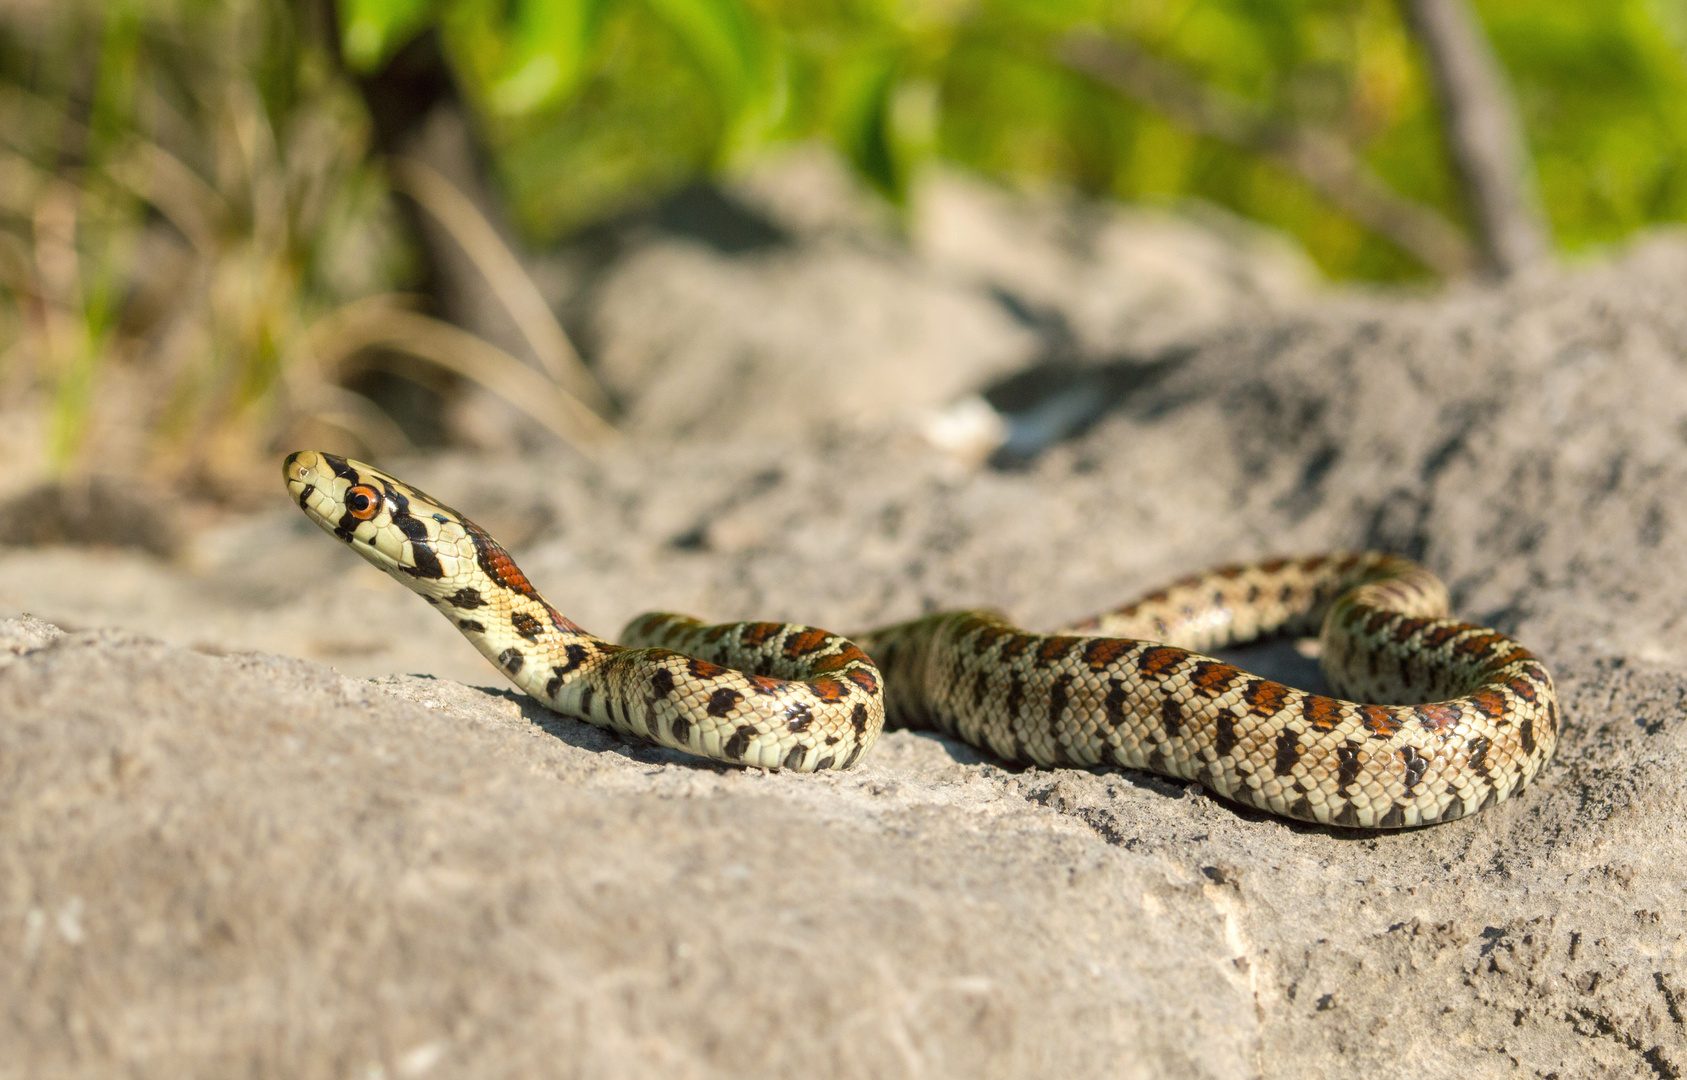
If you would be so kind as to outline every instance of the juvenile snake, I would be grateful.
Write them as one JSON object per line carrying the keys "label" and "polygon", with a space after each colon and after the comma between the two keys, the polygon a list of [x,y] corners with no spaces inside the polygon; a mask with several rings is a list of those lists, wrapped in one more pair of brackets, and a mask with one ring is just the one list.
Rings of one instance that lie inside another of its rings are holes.
{"label": "juvenile snake", "polygon": [[[1217,568],[1053,635],[1029,634],[987,611],[937,614],[848,638],[802,625],[762,622],[706,625],[684,616],[654,613],[635,618],[615,645],[587,633],[545,602],[504,550],[474,523],[431,497],[366,464],[304,450],[284,461],[288,489],[306,515],[433,605],[519,688],[559,713],[718,761],[803,771],[850,767],[873,746],[884,724],[937,728],[1008,761],[1050,766],[1119,765],[1198,781],[1221,796],[1285,817],[1346,826],[1396,828],[1456,819],[1513,795],[1538,776],[1557,744],[1558,708],[1551,678],[1534,655],[1503,633],[1447,618],[1447,590],[1427,569],[1382,553],[1340,554]],[[1319,632],[1325,677],[1349,701],[1312,694],[1246,673],[1201,652],[1267,636]]]}

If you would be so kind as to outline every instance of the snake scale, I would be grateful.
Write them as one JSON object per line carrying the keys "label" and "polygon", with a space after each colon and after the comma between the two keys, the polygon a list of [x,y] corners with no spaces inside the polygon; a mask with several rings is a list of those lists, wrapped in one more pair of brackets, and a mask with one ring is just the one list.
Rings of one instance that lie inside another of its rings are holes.
{"label": "snake scale", "polygon": [[[1008,761],[1048,766],[1121,765],[1199,782],[1223,797],[1284,817],[1353,827],[1403,827],[1457,819],[1514,795],[1539,775],[1556,747],[1559,708],[1550,676],[1532,652],[1495,630],[1447,618],[1446,588],[1427,569],[1381,552],[1338,554],[1226,567],[1185,579],[1125,607],[1051,635],[1027,634],[990,612],[944,612],[848,638],[809,626],[764,622],[706,625],[685,616],[655,613],[635,618],[616,645],[589,634],[546,603],[496,540],[451,508],[371,466],[330,454],[302,450],[284,461],[288,490],[307,516],[433,605],[519,688],[559,713],[713,760],[803,771],[850,767],[872,748],[884,724],[936,728]],[[1319,633],[1325,675],[1345,700],[1313,694],[1255,676],[1202,653],[1272,635]]]}

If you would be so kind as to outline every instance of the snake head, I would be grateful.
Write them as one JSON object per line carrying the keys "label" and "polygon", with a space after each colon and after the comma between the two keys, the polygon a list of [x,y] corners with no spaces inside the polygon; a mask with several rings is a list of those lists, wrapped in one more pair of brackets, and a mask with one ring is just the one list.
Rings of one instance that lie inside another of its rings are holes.
{"label": "snake head", "polygon": [[427,583],[445,581],[453,561],[462,556],[457,543],[467,539],[460,515],[413,488],[364,463],[323,452],[299,450],[284,460],[283,471],[290,494],[309,519],[347,544],[372,563],[418,592],[428,592]]}

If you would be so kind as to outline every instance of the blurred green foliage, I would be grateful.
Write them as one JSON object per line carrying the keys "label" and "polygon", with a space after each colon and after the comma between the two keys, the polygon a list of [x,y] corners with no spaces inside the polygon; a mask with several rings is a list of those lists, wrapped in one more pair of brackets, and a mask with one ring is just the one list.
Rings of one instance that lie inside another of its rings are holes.
{"label": "blurred green foliage", "polygon": [[[521,226],[544,243],[710,173],[727,175],[780,145],[818,137],[836,145],[870,184],[899,201],[925,163],[948,160],[1026,189],[1053,188],[1148,202],[1205,199],[1293,233],[1331,276],[1394,281],[1424,274],[1418,264],[1271,160],[1198,134],[1062,65],[1055,46],[1074,30],[1111,35],[1278,121],[1332,132],[1400,194],[1463,220],[1421,60],[1391,0],[123,0],[0,1],[0,408],[37,417],[45,466],[68,470],[90,461],[147,463],[176,478],[207,478],[222,462],[251,463],[313,423],[371,445],[404,438],[376,405],[348,391],[333,359],[353,347],[352,317],[382,319],[415,273],[353,74],[375,74],[418,35],[435,34]],[[1476,0],[1517,92],[1557,243],[1572,251],[1618,240],[1648,223],[1687,219],[1687,6],[1676,0]]]}
{"label": "blurred green foliage", "polygon": [[[552,238],[708,170],[731,169],[778,142],[821,135],[843,150],[865,178],[895,199],[922,161],[938,156],[1023,186],[1060,185],[1130,200],[1208,199],[1296,234],[1332,276],[1394,280],[1423,272],[1405,254],[1334,210],[1299,179],[1255,155],[1197,135],[1061,66],[1053,48],[1064,33],[1085,28],[1125,37],[1205,83],[1254,102],[1276,117],[1336,132],[1399,192],[1462,220],[1463,211],[1440,144],[1437,113],[1419,57],[1393,0],[384,0],[343,0],[339,8],[345,56],[359,71],[375,71],[412,36],[433,27],[476,110],[522,222],[535,236]],[[1480,0],[1478,7],[1516,88],[1557,241],[1568,251],[1611,242],[1650,222],[1687,218],[1687,14],[1677,0]]]}

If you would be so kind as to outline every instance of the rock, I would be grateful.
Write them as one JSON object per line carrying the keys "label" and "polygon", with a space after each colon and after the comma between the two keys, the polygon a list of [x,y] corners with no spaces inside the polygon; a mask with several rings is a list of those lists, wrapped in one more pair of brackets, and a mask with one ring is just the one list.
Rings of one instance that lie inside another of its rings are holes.
{"label": "rock", "polygon": [[746,176],[733,191],[792,240],[729,250],[657,233],[644,236],[597,282],[588,328],[599,375],[628,411],[627,428],[646,438],[721,438],[740,433],[789,437],[820,428],[878,432],[915,427],[928,415],[1041,356],[1149,356],[1200,340],[1230,323],[1292,308],[1310,297],[1316,275],[1309,261],[1283,238],[1210,209],[1191,215],[1110,207],[1074,199],[1025,200],[948,171],[932,170],[914,186],[906,241],[894,232],[885,209],[863,195],[836,157],[806,147]]}
{"label": "rock", "polygon": [[[1687,895],[1687,631],[1679,618],[1687,528],[1677,509],[1687,485],[1687,240],[1661,235],[1605,261],[1499,288],[1428,297],[1334,296],[1210,331],[1161,379],[1138,387],[1095,429],[1014,472],[962,469],[914,435],[849,427],[731,429],[725,438],[635,441],[600,464],[442,456],[392,468],[472,515],[527,533],[521,565],[564,613],[603,633],[648,608],[803,621],[848,630],[947,606],[996,605],[1034,626],[1057,625],[1214,561],[1373,543],[1420,556],[1452,583],[1457,613],[1511,631],[1542,655],[1561,689],[1564,725],[1558,758],[1535,787],[1473,818],[1420,831],[1363,835],[1286,823],[1231,806],[1185,784],[1127,771],[1014,770],[930,733],[892,732],[856,770],[829,776],[760,775],[631,745],[482,685],[497,678],[441,618],[301,520],[276,487],[275,512],[199,537],[196,560],[167,564],[130,552],[19,549],[0,553],[0,608],[82,626],[128,624],[176,643],[10,624],[0,630],[0,1038],[20,1075],[228,1073],[307,1075],[1298,1076],[1676,1075],[1686,1066]],[[699,290],[765,296],[772,273],[701,260]],[[772,366],[770,399],[816,390],[812,368]],[[246,653],[254,647],[306,655],[341,667]]]}

